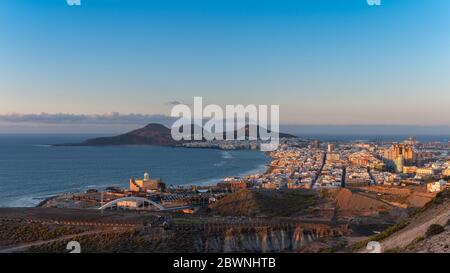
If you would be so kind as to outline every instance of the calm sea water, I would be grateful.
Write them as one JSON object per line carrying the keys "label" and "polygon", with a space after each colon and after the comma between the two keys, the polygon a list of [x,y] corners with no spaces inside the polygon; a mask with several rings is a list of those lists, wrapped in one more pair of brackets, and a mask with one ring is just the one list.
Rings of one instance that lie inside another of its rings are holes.
{"label": "calm sea water", "polygon": [[353,141],[358,140],[367,141],[371,141],[375,140],[389,142],[400,142],[412,137],[417,140],[423,142],[446,142],[450,141],[450,135],[397,135],[392,135],[384,134],[380,135],[354,134],[295,134],[301,138],[318,139],[324,141]]}
{"label": "calm sea water", "polygon": [[160,178],[169,185],[204,184],[212,184],[227,176],[242,175],[255,172],[262,172],[269,159],[260,151],[224,151],[209,149],[194,149],[145,146],[135,147],[54,147],[49,144],[78,142],[91,137],[86,135],[0,135],[0,207],[34,206],[46,197],[65,192],[77,192],[92,188],[100,188],[110,186],[128,187],[128,178],[133,177],[142,177],[145,171],[149,171],[152,178]]}

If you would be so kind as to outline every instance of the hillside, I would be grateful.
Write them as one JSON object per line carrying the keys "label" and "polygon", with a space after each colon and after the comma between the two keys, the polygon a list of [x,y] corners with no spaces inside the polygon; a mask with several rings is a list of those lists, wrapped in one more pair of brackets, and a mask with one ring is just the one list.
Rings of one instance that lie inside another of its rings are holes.
{"label": "hillside", "polygon": [[317,205],[319,198],[317,192],[302,190],[270,191],[268,190],[242,190],[228,195],[210,206],[213,211],[223,216],[267,216],[271,217],[276,216],[289,216],[304,212],[311,207]]}
{"label": "hillside", "polygon": [[130,132],[116,136],[108,137],[103,137],[99,138],[89,139],[79,144],[85,146],[96,146],[119,145],[146,145],[169,146],[174,146],[178,143],[172,139],[171,134],[171,130],[161,124],[151,123],[144,127],[139,129],[134,130]]}
{"label": "hillside", "polygon": [[[95,138],[86,140],[80,143],[73,144],[55,145],[58,146],[104,146],[127,145],[144,145],[167,146],[177,146],[193,141],[174,141],[171,135],[171,130],[163,125],[155,123],[151,123],[144,127],[131,131],[127,133],[115,136]],[[292,138],[296,136],[280,133],[280,138]],[[239,130],[245,130],[245,135],[248,139],[249,129],[249,125]],[[191,129],[192,135],[194,134],[193,126]],[[235,131],[233,136],[237,136],[237,131]],[[259,127],[255,128],[260,132],[259,131]],[[259,132],[258,137],[259,139]]]}
{"label": "hillside", "polygon": [[[421,209],[420,209],[404,222],[405,224],[395,232],[384,239],[380,241],[383,252],[448,252],[450,245],[450,229],[448,225],[450,217],[450,190],[448,189],[438,194],[431,202],[430,202]],[[444,228],[440,234],[428,234],[431,225],[438,225]]]}
{"label": "hillside", "polygon": [[350,190],[345,188],[341,188],[338,192],[335,199],[338,208],[341,213],[348,213],[352,214],[363,213],[377,213],[380,211],[386,211],[394,207],[389,204],[375,198],[367,196],[362,193],[354,193]]}

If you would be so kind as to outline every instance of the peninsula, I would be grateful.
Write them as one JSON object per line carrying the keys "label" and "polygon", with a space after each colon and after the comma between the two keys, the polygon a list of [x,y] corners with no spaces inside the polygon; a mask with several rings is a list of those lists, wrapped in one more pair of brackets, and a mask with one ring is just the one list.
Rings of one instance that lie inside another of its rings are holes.
{"label": "peninsula", "polygon": [[[252,141],[250,140],[244,141],[246,145],[242,145],[242,141],[239,141],[239,147],[235,147],[229,143],[232,140],[227,140],[227,145],[222,145],[224,141],[207,141],[204,139],[200,141],[198,140],[186,140],[176,141],[172,138],[170,129],[161,124],[155,123],[151,123],[143,127],[120,135],[108,137],[103,137],[88,139],[80,143],[58,144],[53,146],[108,146],[131,145],[151,145],[158,146],[181,147],[185,147],[218,148],[229,147],[235,149],[244,149],[252,147],[260,142],[260,137],[258,132],[258,140]],[[279,133],[279,138],[297,138],[293,135],[283,133]],[[249,124],[239,130],[245,130],[245,135],[248,139],[249,131]],[[234,131],[234,136],[237,136],[238,130]],[[226,133],[224,133],[224,139],[226,139]],[[259,133],[259,126],[256,128]],[[190,132],[194,132],[193,128]]]}

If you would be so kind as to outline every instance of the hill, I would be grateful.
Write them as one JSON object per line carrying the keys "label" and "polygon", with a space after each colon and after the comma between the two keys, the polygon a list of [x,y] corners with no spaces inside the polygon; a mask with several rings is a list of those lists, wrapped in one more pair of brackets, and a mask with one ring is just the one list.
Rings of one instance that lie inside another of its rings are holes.
{"label": "hill", "polygon": [[[194,140],[190,141],[189,140],[177,141],[173,140],[171,134],[171,130],[163,125],[155,123],[151,123],[144,127],[120,135],[109,137],[104,137],[89,139],[80,143],[73,144],[55,145],[58,146],[104,146],[127,145],[144,145],[167,146],[179,146],[185,143],[194,142]],[[296,136],[280,133],[280,137],[285,138],[293,138]],[[246,139],[248,139],[249,129],[249,124],[245,128],[245,133]],[[192,125],[191,129],[192,135],[195,133]],[[235,131],[233,136],[237,136],[237,131]],[[255,128],[260,132],[259,131],[259,127]],[[244,128],[239,129],[244,131]],[[259,132],[258,137],[259,139]]]}
{"label": "hill", "polygon": [[341,188],[338,192],[335,199],[340,212],[345,213],[355,214],[362,213],[377,213],[380,211],[386,211],[392,208],[393,206],[389,204],[376,199],[365,195],[361,193],[355,193],[350,190],[345,188]]}
{"label": "hill", "polygon": [[280,216],[289,216],[303,212],[318,203],[319,197],[317,192],[305,190],[286,190],[282,191],[260,190],[242,190],[226,195],[226,196],[210,206],[213,211],[223,216],[267,216],[271,217]]}
{"label": "hill", "polygon": [[[407,219],[399,226],[390,228],[391,232],[380,241],[382,251],[387,252],[448,252],[450,247],[450,230],[449,226],[450,212],[450,188],[439,194],[430,202]],[[436,227],[441,227],[440,233],[432,230]]]}
{"label": "hill", "polygon": [[171,134],[171,130],[161,124],[151,123],[144,127],[139,129],[134,130],[130,132],[116,136],[109,137],[105,137],[89,139],[79,144],[82,146],[100,146],[123,145],[146,145],[169,146],[175,146],[180,143],[178,143],[172,139]]}

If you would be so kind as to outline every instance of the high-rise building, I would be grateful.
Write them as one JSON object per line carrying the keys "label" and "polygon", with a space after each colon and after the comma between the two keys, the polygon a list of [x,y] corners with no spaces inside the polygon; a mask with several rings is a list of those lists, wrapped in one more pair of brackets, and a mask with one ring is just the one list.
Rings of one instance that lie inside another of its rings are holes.
{"label": "high-rise building", "polygon": [[417,153],[414,148],[413,146],[405,144],[401,144],[395,143],[397,144],[394,144],[388,149],[384,151],[384,157],[389,160],[396,161],[400,156],[404,159],[404,164],[408,165],[416,163],[417,159]]}
{"label": "high-rise building", "polygon": [[333,153],[334,149],[334,144],[330,143],[327,145],[327,152],[329,153]]}
{"label": "high-rise building", "polygon": [[400,173],[403,172],[404,164],[404,159],[402,155],[401,155],[397,157],[394,161],[396,172]]}

